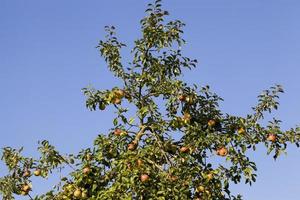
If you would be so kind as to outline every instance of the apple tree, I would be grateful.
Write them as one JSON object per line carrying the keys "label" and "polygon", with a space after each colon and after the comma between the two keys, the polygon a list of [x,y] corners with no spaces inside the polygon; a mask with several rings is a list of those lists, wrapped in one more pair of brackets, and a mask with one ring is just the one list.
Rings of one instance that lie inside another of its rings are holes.
{"label": "apple tree", "polygon": [[[107,106],[113,106],[116,114],[112,124],[112,128],[105,133],[97,136],[92,147],[83,150],[76,154],[61,155],[48,141],[41,141],[38,148],[40,158],[23,157],[21,149],[6,147],[2,148],[2,159],[8,168],[8,174],[0,179],[0,193],[4,200],[14,199],[19,195],[27,196],[30,200],[67,200],[80,199],[99,200],[134,199],[139,200],[164,199],[233,200],[242,199],[241,195],[231,194],[230,185],[243,183],[251,185],[256,179],[256,164],[248,158],[247,153],[256,150],[257,145],[265,145],[267,153],[276,158],[286,151],[287,144],[300,145],[300,128],[293,128],[289,130],[280,130],[280,120],[274,119],[262,125],[265,113],[269,113],[278,108],[278,94],[283,92],[281,86],[277,85],[263,92],[258,97],[258,102],[251,113],[244,116],[237,116],[222,112],[218,106],[222,98],[210,91],[209,86],[189,85],[181,80],[182,70],[195,68],[198,61],[184,56],[181,49],[186,41],[182,38],[184,23],[178,20],[167,20],[168,12],[162,9],[160,0],[156,0],[153,4],[148,4],[145,17],[141,20],[141,37],[134,41],[131,63],[122,64],[121,49],[127,46],[118,40],[114,26],[106,27],[107,34],[104,40],[100,41],[97,47],[113,75],[122,81],[122,86],[101,90],[88,87],[83,89],[86,100],[86,107],[91,110],[104,112]],[[44,179],[61,171],[66,166],[70,173],[61,177],[59,183],[51,190],[44,194],[35,195],[32,176],[39,176]]]}

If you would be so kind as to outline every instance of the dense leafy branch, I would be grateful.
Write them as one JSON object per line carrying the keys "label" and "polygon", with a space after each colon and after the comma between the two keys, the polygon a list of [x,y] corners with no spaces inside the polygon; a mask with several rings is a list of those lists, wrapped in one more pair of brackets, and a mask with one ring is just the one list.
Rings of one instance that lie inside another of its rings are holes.
{"label": "dense leafy branch", "polygon": [[[105,90],[99,90],[89,87],[82,89],[86,99],[86,107],[91,110],[105,110],[107,106],[113,105],[116,110],[116,116],[113,120],[113,128],[106,134],[97,135],[93,147],[84,149],[76,155],[62,155],[51,145],[46,141],[41,142],[38,149],[42,156],[38,159],[22,157],[22,149],[18,150],[7,147],[3,149],[2,158],[8,168],[8,175],[0,179],[0,191],[4,199],[12,199],[17,195],[28,195],[29,198],[37,200],[86,199],[94,200],[117,199],[134,199],[138,200],[149,199],[191,199],[236,200],[241,199],[241,195],[234,196],[230,191],[230,184],[244,182],[251,185],[256,179],[256,172],[257,168],[254,162],[250,160],[246,153],[256,150],[257,145],[265,145],[268,154],[272,154],[275,159],[285,151],[288,143],[296,144],[299,148],[300,136],[299,128],[284,131],[280,129],[280,120],[274,119],[265,126],[261,125],[266,113],[278,108],[278,94],[283,92],[281,86],[277,85],[263,92],[258,98],[258,104],[253,109],[254,113],[242,117],[223,113],[219,108],[219,102],[224,100],[210,90],[208,86],[199,87],[195,85],[189,86],[180,79],[183,69],[193,69],[198,61],[182,55],[181,47],[185,42],[182,38],[184,24],[180,20],[166,21],[169,13],[161,9],[161,0],[156,0],[153,4],[149,4],[146,11],[147,15],[141,21],[142,37],[134,42],[135,46],[132,50],[132,62],[125,66],[121,63],[121,48],[126,46],[118,40],[114,27],[106,27],[107,36],[97,47],[112,73],[123,81],[124,85]],[[31,174],[45,178],[57,168],[59,172],[67,165],[72,171],[68,176],[64,176],[54,189],[40,196],[31,197]]]}

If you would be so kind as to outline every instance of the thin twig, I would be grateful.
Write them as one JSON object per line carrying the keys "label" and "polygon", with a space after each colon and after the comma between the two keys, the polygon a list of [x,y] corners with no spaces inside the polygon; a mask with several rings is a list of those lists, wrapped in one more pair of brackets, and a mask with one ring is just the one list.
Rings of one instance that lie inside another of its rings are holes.
{"label": "thin twig", "polygon": [[29,193],[27,194],[31,200],[33,200],[33,199]]}

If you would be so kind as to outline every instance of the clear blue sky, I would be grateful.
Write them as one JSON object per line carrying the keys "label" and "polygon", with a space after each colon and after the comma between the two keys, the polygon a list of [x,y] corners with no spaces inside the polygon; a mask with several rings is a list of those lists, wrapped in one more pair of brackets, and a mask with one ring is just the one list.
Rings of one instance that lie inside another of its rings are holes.
{"label": "clear blue sky", "polygon": [[[19,147],[24,146],[26,155],[36,154],[37,140],[47,139],[62,152],[74,152],[91,145],[97,134],[106,132],[112,125],[112,109],[102,112],[90,112],[84,108],[85,99],[80,90],[81,88],[91,84],[98,88],[109,88],[120,83],[111,76],[95,48],[99,39],[104,37],[104,25],[115,25],[121,40],[132,47],[132,40],[139,36],[139,21],[144,14],[145,6],[149,1],[133,0],[124,1],[116,0],[105,1],[93,0],[86,1],[56,0],[47,1],[33,0],[20,1],[14,0],[0,0],[0,89],[1,93],[0,106],[0,147],[7,146]],[[245,115],[256,102],[256,96],[263,90],[276,83],[282,84],[287,92],[281,96],[281,108],[274,115],[283,120],[283,129],[300,124],[300,92],[300,37],[300,0],[253,0],[249,1],[233,0],[193,0],[189,1],[165,0],[164,7],[170,11],[172,17],[180,19],[187,24],[184,37],[188,42],[184,49],[187,56],[200,60],[197,70],[185,74],[184,79],[191,83],[203,85],[208,84],[226,100],[221,105],[225,111],[234,114]],[[270,158],[265,156],[265,151],[262,150],[250,156],[257,162],[259,170],[258,181],[251,188],[247,186],[234,186],[234,191],[242,193],[247,200],[263,200],[267,199],[278,200],[295,200],[300,198],[299,168],[300,164],[300,149],[290,147],[288,157],[282,157],[275,162]],[[52,186],[36,181],[35,190],[44,191]],[[6,171],[0,163],[0,176]]]}

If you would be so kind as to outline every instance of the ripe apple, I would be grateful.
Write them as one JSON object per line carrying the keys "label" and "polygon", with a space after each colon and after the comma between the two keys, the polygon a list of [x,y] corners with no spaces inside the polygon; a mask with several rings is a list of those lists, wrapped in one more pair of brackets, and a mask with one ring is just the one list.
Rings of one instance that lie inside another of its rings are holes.
{"label": "ripe apple", "polygon": [[140,167],[143,165],[143,161],[140,159],[138,159],[137,162],[137,166]]}
{"label": "ripe apple", "polygon": [[122,131],[122,130],[117,128],[117,129],[114,130],[114,135],[119,136],[121,135]]}
{"label": "ripe apple", "polygon": [[238,134],[244,134],[246,132],[244,128],[242,127],[238,128],[238,132],[237,130]]}
{"label": "ripe apple", "polygon": [[31,175],[31,174],[30,170],[26,169],[23,174],[23,177],[30,177]]}
{"label": "ripe apple", "polygon": [[26,184],[25,183],[22,187],[22,191],[27,192],[29,192],[31,189],[30,185]]}
{"label": "ripe apple", "polygon": [[150,178],[148,174],[142,174],[140,177],[141,182],[145,182],[149,180],[149,178]]}
{"label": "ripe apple", "polygon": [[176,176],[170,175],[169,177],[171,181],[177,181],[178,179],[178,177]]}
{"label": "ripe apple", "polygon": [[117,89],[115,92],[116,96],[120,98],[122,98],[126,95],[125,94],[124,90],[120,89]]}
{"label": "ripe apple", "polygon": [[87,167],[83,168],[83,173],[87,175],[88,174],[91,172],[91,168],[90,167]]}
{"label": "ripe apple", "polygon": [[73,194],[74,196],[74,197],[78,198],[81,197],[82,194],[81,189],[76,189]]}
{"label": "ripe apple", "polygon": [[183,114],[182,119],[184,123],[188,123],[190,121],[191,117],[192,116],[188,113],[184,113],[184,116]]}
{"label": "ripe apple", "polygon": [[41,174],[41,169],[36,169],[34,172],[35,177],[36,176],[40,176]]}
{"label": "ripe apple", "polygon": [[208,121],[208,126],[211,127],[215,126],[216,122],[216,121],[212,119]]}
{"label": "ripe apple", "polygon": [[188,147],[184,146],[180,148],[180,152],[182,153],[186,153],[189,152],[190,149]]}
{"label": "ripe apple", "polygon": [[225,156],[229,153],[228,152],[227,148],[223,147],[222,147],[218,149],[217,150],[217,155],[224,157]]}
{"label": "ripe apple", "polygon": [[129,145],[128,143],[128,150],[133,151],[136,149],[136,145],[134,143],[130,143]]}
{"label": "ripe apple", "polygon": [[112,100],[113,104],[120,104],[121,103],[121,99],[119,98],[115,98]]}
{"label": "ripe apple", "polygon": [[205,191],[205,187],[201,185],[197,187],[197,191],[202,193],[203,192]]}
{"label": "ripe apple", "polygon": [[179,100],[183,102],[186,101],[186,96],[184,95],[180,95],[178,98]]}
{"label": "ripe apple", "polygon": [[277,138],[275,134],[271,133],[269,135],[268,133],[267,139],[268,141],[275,142]]}
{"label": "ripe apple", "polygon": [[21,195],[25,196],[28,195],[29,191],[21,191]]}
{"label": "ripe apple", "polygon": [[213,175],[214,174],[210,173],[208,174],[207,175],[207,180],[209,181],[213,179]]}

